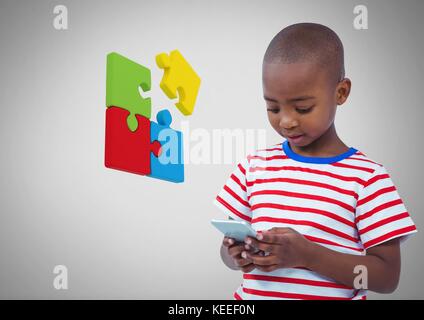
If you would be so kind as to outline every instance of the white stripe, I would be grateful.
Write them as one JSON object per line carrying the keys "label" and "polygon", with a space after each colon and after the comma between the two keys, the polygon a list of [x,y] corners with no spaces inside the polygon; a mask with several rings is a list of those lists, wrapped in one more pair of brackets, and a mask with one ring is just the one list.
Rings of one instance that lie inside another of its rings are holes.
{"label": "white stripe", "polygon": [[214,200],[213,204],[225,214],[235,220],[242,221],[246,221],[229,210],[226,207],[216,200]]}
{"label": "white stripe", "polygon": [[[298,179],[307,180],[311,181],[324,183],[332,185],[339,188],[350,190],[359,190],[357,182],[353,181],[346,181],[339,178],[327,176],[327,175],[319,173],[308,172],[304,171],[287,169],[288,170],[268,171],[259,171],[249,172],[247,180],[250,182],[256,179],[268,179],[284,177]],[[305,164],[293,163],[288,163],[282,166],[290,166],[298,168],[310,168],[305,166]],[[350,178],[355,177],[357,175],[345,171],[339,176]],[[323,168],[316,168],[317,170],[324,171]],[[335,173],[335,172],[327,170],[327,172]],[[266,167],[265,165],[261,167]]]}
{"label": "white stripe", "polygon": [[[287,219],[291,219],[301,221],[308,221],[320,224],[320,225],[331,228],[356,238],[358,237],[356,228],[350,226],[341,222],[337,221],[332,218],[321,215],[316,213],[296,211],[288,210],[284,210],[269,208],[258,208],[253,210],[253,219],[257,217],[266,217]],[[342,215],[339,213],[331,212],[338,216]],[[264,221],[261,223],[272,223]]]}
{"label": "white stripe", "polygon": [[[358,222],[358,229],[362,229],[376,222],[387,218],[392,216],[397,215],[406,211],[406,209],[403,203],[401,203],[396,205],[385,208],[373,213],[369,216],[363,219]],[[363,213],[362,212],[357,215],[359,217],[368,212],[372,210],[370,208],[370,210]]]}
{"label": "white stripe", "polygon": [[290,228],[304,235],[316,237],[334,242],[338,244],[350,247],[360,248],[360,243],[349,240],[333,234],[316,228],[311,226],[300,225],[296,225],[287,223],[280,223],[260,222],[252,223],[252,227],[257,231],[269,230],[273,227]]}
{"label": "white stripe", "polygon": [[[391,231],[393,231],[407,227],[413,225],[412,219],[408,218],[403,218],[405,219],[398,220],[384,225],[378,228],[369,231],[364,234],[361,235],[362,242],[364,243],[377,238],[381,236],[383,236]],[[398,235],[397,237],[401,236],[402,235]]]}
{"label": "white stripe", "polygon": [[272,291],[279,292],[284,285],[284,293],[295,294],[311,295],[315,295],[329,297],[339,297],[348,298],[353,296],[354,290],[350,289],[334,288],[306,285],[305,284],[287,283],[281,283],[270,281],[252,280],[248,279],[244,279],[244,286],[251,289],[267,291]]}
{"label": "white stripe", "polygon": [[239,211],[243,214],[251,216],[250,215],[250,209],[241,203],[237,200],[225,190],[221,190],[223,191],[219,193],[219,196],[226,202],[234,208]]}

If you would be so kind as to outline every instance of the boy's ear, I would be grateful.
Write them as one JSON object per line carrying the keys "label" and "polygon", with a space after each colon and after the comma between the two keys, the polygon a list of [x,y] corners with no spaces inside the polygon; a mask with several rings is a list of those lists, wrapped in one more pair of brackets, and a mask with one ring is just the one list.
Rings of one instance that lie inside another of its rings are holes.
{"label": "boy's ear", "polygon": [[351,87],[351,83],[350,79],[346,78],[344,78],[337,84],[336,91],[336,101],[338,105],[340,105],[344,103],[347,99],[350,93]]}

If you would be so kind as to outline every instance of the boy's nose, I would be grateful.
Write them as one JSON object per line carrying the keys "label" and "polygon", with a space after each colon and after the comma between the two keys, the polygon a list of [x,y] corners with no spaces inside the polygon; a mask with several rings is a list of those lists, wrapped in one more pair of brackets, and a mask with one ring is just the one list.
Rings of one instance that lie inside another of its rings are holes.
{"label": "boy's nose", "polygon": [[279,122],[280,127],[286,130],[289,130],[298,126],[299,124],[296,118],[285,116],[280,118],[280,124]]}

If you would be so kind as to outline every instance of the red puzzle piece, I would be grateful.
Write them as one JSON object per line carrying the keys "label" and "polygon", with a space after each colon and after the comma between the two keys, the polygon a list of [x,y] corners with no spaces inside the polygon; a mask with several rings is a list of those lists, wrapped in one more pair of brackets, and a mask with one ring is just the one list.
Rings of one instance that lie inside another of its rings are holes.
{"label": "red puzzle piece", "polygon": [[136,131],[132,132],[128,129],[127,120],[129,113],[127,110],[114,106],[106,109],[105,155],[105,166],[109,168],[120,170],[142,175],[147,175],[151,173],[150,160],[150,154],[152,151],[155,156],[159,156],[161,144],[157,141],[151,143],[150,126],[150,120],[140,115],[136,115],[138,126]]}

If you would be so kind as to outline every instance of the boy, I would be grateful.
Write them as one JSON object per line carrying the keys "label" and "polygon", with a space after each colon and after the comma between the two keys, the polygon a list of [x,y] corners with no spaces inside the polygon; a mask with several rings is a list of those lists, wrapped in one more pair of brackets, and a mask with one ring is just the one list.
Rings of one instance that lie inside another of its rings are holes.
{"label": "boy", "polygon": [[225,238],[221,248],[222,259],[229,268],[243,271],[243,283],[234,294],[235,299],[366,299],[366,289],[381,293],[391,293],[397,288],[400,272],[400,243],[417,230],[385,168],[367,157],[355,148],[346,146],[337,135],[334,122],[337,105],[343,104],[349,96],[351,81],[345,77],[343,45],[337,35],[328,27],[311,23],[300,23],[285,28],[273,38],[266,51],[263,63],[263,88],[270,124],[286,140],[281,144],[248,156],[239,164],[217,197],[214,203],[232,219],[245,220],[258,232],[256,238],[246,238],[244,243],[236,243],[233,239]]}

